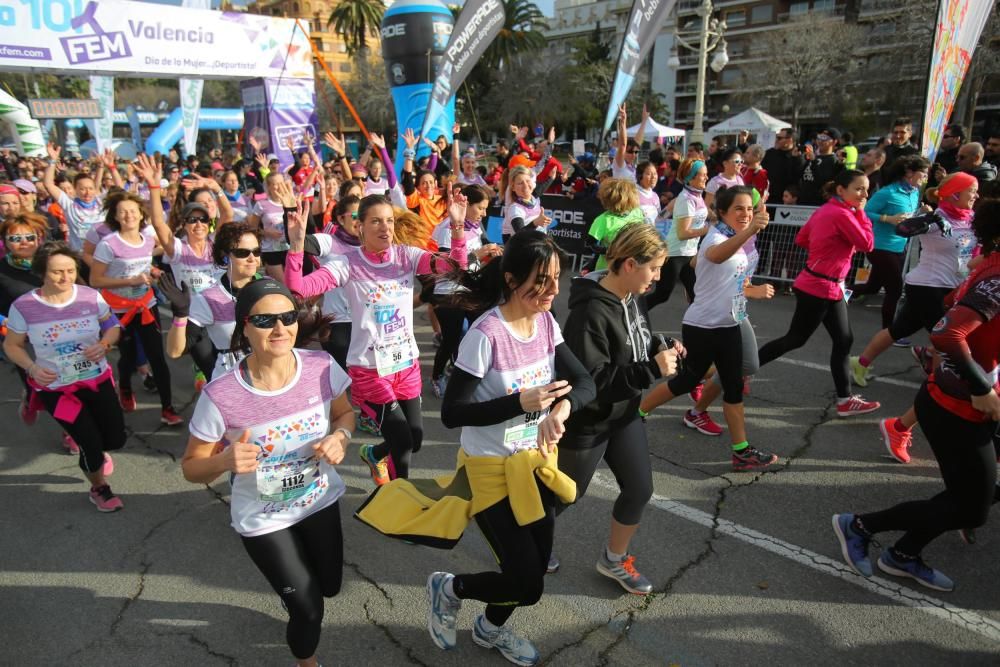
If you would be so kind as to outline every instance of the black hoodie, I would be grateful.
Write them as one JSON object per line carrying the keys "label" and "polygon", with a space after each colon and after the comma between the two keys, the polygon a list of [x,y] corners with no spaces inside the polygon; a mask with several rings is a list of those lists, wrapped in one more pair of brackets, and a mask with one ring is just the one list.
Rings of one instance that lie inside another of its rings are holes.
{"label": "black hoodie", "polygon": [[595,446],[596,436],[636,418],[643,391],[650,387],[662,375],[651,354],[653,345],[644,299],[628,298],[625,302],[597,282],[607,273],[602,271],[572,280],[569,301],[570,313],[563,329],[563,336],[567,345],[593,378],[597,388],[597,398],[582,409],[573,413],[567,421],[567,437],[560,442],[560,447],[582,449]]}

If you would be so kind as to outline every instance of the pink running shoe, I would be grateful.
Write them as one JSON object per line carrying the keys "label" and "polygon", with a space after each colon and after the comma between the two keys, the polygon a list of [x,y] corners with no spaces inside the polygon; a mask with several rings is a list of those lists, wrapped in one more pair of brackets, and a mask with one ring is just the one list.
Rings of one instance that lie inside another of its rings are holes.
{"label": "pink running shoe", "polygon": [[108,477],[112,475],[114,471],[114,463],[112,457],[106,452],[103,454],[104,460],[101,471],[104,476]]}
{"label": "pink running shoe", "polygon": [[34,425],[37,420],[38,410],[31,407],[30,393],[26,391],[22,395],[21,401],[19,405],[19,416],[21,420],[25,425],[30,426]]}
{"label": "pink running shoe", "polygon": [[78,445],[68,433],[63,432],[62,437],[62,445],[68,454],[75,455],[79,455],[80,450]]}
{"label": "pink running shoe", "polygon": [[108,513],[117,511],[123,509],[123,503],[111,490],[109,485],[105,484],[99,487],[93,488],[89,491],[89,499],[97,508],[101,512]]}
{"label": "pink running shoe", "polygon": [[699,382],[696,386],[690,393],[691,398],[696,405],[702,396],[703,391],[704,387],[704,382]]}
{"label": "pink running shoe", "polygon": [[888,418],[880,421],[879,427],[882,435],[882,438],[886,448],[894,459],[901,463],[909,463],[911,459],[908,451],[912,444],[912,434],[910,430],[904,431],[898,431],[897,426],[899,418]]}
{"label": "pink running shoe", "polygon": [[723,428],[714,422],[707,411],[697,414],[690,410],[683,416],[683,421],[684,425],[705,435],[714,436],[720,436],[723,432]]}
{"label": "pink running shoe", "polygon": [[859,395],[851,395],[845,402],[837,404],[837,411],[838,417],[846,417],[865,414],[878,410],[881,406],[879,402],[875,401],[868,401]]}

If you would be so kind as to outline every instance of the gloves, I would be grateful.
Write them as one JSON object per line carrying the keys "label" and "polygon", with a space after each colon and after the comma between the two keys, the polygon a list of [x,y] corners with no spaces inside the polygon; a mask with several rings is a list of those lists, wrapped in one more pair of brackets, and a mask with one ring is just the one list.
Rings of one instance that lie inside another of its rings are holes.
{"label": "gloves", "polygon": [[926,233],[932,224],[937,224],[945,236],[950,236],[951,230],[950,224],[935,213],[926,213],[905,220],[896,225],[895,230],[897,235],[908,238]]}
{"label": "gloves", "polygon": [[170,302],[173,316],[177,318],[188,317],[190,309],[191,299],[191,290],[188,284],[182,281],[181,286],[177,286],[175,279],[171,273],[167,272],[163,272],[158,281],[159,286],[164,295]]}

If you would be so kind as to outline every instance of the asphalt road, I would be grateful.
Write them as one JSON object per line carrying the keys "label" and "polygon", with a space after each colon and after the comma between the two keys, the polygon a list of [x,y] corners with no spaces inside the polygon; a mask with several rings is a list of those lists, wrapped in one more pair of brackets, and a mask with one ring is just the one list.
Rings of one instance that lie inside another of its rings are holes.
{"label": "asphalt road", "polygon": [[[954,593],[936,593],[887,576],[864,580],[843,566],[829,520],[834,512],[877,510],[903,500],[931,496],[942,488],[933,456],[921,435],[916,435],[911,465],[898,465],[885,454],[877,429],[878,418],[906,410],[922,377],[906,350],[891,349],[879,360],[866,396],[883,402],[879,413],[846,420],[835,417],[832,380],[826,367],[830,342],[821,330],[807,346],[762,369],[746,402],[751,443],[779,453],[781,462],[765,474],[731,472],[726,436],[710,439],[682,426],[686,397],[657,411],[648,421],[656,493],[632,545],[640,570],[653,581],[656,593],[644,598],[629,595],[594,570],[616,494],[612,475],[602,467],[587,496],[558,520],[556,542],[563,569],[548,578],[541,603],[515,613],[512,626],[535,641],[547,665],[878,664],[997,664],[1000,659],[1000,572],[995,555],[1000,542],[996,516],[978,531],[978,544],[966,547],[954,533],[944,535],[926,551],[927,560],[957,581]],[[133,433],[125,449],[115,455],[114,487],[126,509],[110,516],[97,513],[89,502],[76,459],[62,453],[57,425],[45,414],[29,429],[16,416],[19,382],[7,363],[0,367],[5,436],[0,439],[0,498],[7,509],[0,517],[0,617],[3,629],[0,665],[291,665],[284,641],[285,613],[229,526],[226,482],[208,487],[185,482],[179,464],[187,429],[159,427],[156,396],[140,393],[140,410],[127,418]],[[474,527],[452,552],[409,546],[385,539],[349,517],[373,487],[365,468],[353,454],[339,470],[349,486],[342,503],[345,538],[345,582],[341,595],[328,602],[319,653],[324,665],[502,665],[504,659],[471,643],[470,627],[482,605],[468,601],[459,616],[459,647],[445,653],[427,637],[425,579],[433,570],[478,571],[493,567],[491,555]],[[415,458],[415,476],[452,470],[458,435],[439,424],[439,403],[426,392],[425,447]],[[750,312],[760,343],[783,333],[793,311],[793,298],[778,296],[771,303],[751,302]],[[190,362],[172,363],[178,409],[188,418],[193,408]],[[876,307],[851,306],[857,352],[879,324]],[[676,297],[653,313],[656,330],[676,334],[680,328],[681,298]],[[426,318],[418,315],[426,381],[432,352]],[[561,319],[566,315],[565,288],[556,305]]]}

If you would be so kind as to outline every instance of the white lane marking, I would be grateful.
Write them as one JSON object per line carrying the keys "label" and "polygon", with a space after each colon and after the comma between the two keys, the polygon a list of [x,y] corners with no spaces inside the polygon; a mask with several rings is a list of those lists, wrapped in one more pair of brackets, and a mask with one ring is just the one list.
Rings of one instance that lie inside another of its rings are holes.
{"label": "white lane marking", "polygon": [[[842,562],[724,519],[718,519],[717,532],[731,537],[827,575],[840,579],[898,603],[924,612],[982,636],[994,642],[1000,642],[1000,623],[969,610],[963,609],[881,577],[866,578],[856,573]],[[654,493],[650,501],[651,505],[679,517],[707,527],[715,525],[712,515]],[[593,478],[593,483],[610,490],[618,491],[617,483],[598,472]],[[834,539],[831,530],[831,545]]]}
{"label": "white lane marking", "polygon": [[[869,382],[879,382],[892,385],[915,389],[919,389],[921,384],[909,381],[888,377],[881,377],[874,375],[870,377]],[[781,357],[774,360],[784,363],[821,371],[829,371],[829,365],[820,364],[811,362]]]}

